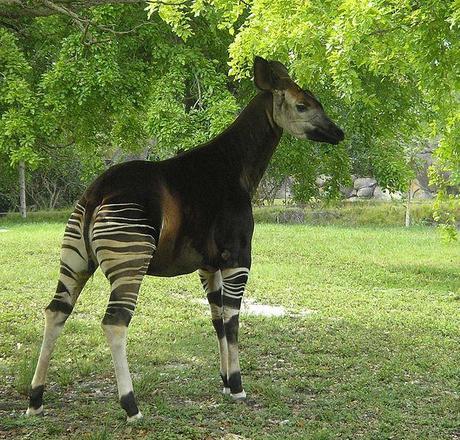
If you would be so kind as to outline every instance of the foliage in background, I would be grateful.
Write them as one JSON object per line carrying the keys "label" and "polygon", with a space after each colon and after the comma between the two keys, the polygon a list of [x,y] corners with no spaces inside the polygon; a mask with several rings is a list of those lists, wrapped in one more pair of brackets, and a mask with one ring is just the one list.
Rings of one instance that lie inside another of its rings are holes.
{"label": "foliage in background", "polygon": [[[146,12],[134,5],[94,7],[86,13],[92,25],[84,33],[78,24],[61,15],[22,22],[18,33],[1,29],[2,46],[0,56],[1,89],[0,108],[2,119],[0,150],[8,161],[13,162],[28,152],[28,160],[38,166],[39,158],[43,159],[40,171],[54,177],[54,186],[62,177],[62,164],[56,152],[66,149],[75,151],[68,165],[84,184],[90,181],[121,151],[134,155],[148,148],[152,159],[161,159],[204,142],[219,132],[233,120],[239,107],[227,83],[227,49],[232,37],[217,28],[217,17],[197,18],[192,25],[194,35],[185,44],[158,15],[147,21]],[[71,173],[66,184],[81,190]],[[67,204],[75,199],[75,190],[67,196]],[[76,159],[82,164],[78,168],[72,167]],[[48,205],[55,205],[51,195]],[[35,189],[29,188],[29,198]]]}
{"label": "foliage in background", "polygon": [[15,165],[21,160],[35,166],[40,159],[34,150],[36,139],[36,129],[35,116],[37,104],[30,82],[32,69],[18,44],[17,38],[5,29],[0,28],[0,154],[8,156],[10,164]]}
{"label": "foliage in background", "polygon": [[103,169],[106,161],[121,151],[135,153],[149,147],[151,159],[164,158],[208,140],[230,123],[238,111],[255,93],[250,80],[253,56],[260,55],[284,62],[298,82],[316,94],[332,118],[344,127],[348,139],[339,148],[285,138],[269,169],[268,178],[277,181],[284,175],[294,176],[296,199],[304,202],[318,193],[313,181],[317,174],[324,173],[332,176],[325,194],[335,198],[339,186],[347,183],[350,173],[375,176],[381,185],[394,190],[405,190],[413,172],[407,145],[440,134],[442,139],[437,153],[443,168],[450,170],[449,184],[458,183],[458,150],[460,54],[459,2],[435,0],[428,2],[385,0],[329,0],[322,2],[280,0],[237,2],[226,0],[198,0],[168,4],[152,0],[146,12],[136,5],[107,5],[86,9],[79,20],[63,15],[21,20],[13,30],[1,29],[2,47],[0,54],[2,123],[15,127],[2,135],[2,151],[13,161],[19,152],[29,151],[29,158],[50,157],[56,148],[71,145],[82,163],[82,180],[86,182]]}

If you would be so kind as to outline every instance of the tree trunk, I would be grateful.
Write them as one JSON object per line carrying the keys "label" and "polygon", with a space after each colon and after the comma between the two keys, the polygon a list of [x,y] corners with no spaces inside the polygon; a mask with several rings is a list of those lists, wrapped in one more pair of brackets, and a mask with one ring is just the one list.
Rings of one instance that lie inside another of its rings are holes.
{"label": "tree trunk", "polygon": [[405,218],[405,226],[408,227],[410,226],[411,222],[411,214],[410,209],[411,209],[412,189],[412,181],[410,181],[409,184],[408,194],[406,207]]}
{"label": "tree trunk", "polygon": [[19,165],[19,178],[20,200],[20,213],[22,218],[26,218],[26,193],[25,172],[25,162],[20,160]]}

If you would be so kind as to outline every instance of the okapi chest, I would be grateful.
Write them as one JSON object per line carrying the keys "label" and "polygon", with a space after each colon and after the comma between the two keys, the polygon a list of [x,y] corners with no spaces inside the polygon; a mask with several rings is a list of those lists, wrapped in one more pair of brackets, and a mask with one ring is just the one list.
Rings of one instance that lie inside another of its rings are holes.
{"label": "okapi chest", "polygon": [[217,334],[220,357],[220,373],[223,383],[223,392],[235,400],[246,398],[241,379],[238,348],[239,311],[251,264],[251,241],[254,227],[251,206],[251,196],[255,191],[284,130],[299,138],[336,144],[344,138],[343,132],[326,115],[319,101],[309,92],[302,90],[291,78],[282,63],[256,57],[254,65],[255,84],[261,91],[247,106],[232,125],[209,143],[162,162],[133,161],[113,167],[100,176],[84,193],[67,223],[61,253],[60,274],[55,296],[45,310],[45,330],[41,351],[31,386],[28,416],[43,412],[43,394],[46,375],[55,343],[86,282],[99,266],[110,283],[111,294],[102,325],[111,350],[117,381],[119,398],[130,422],[141,417],[134,396],[126,355],[127,329],[133,315],[141,282],[145,275],[173,276],[198,270],[201,282],[210,305],[212,322]]}

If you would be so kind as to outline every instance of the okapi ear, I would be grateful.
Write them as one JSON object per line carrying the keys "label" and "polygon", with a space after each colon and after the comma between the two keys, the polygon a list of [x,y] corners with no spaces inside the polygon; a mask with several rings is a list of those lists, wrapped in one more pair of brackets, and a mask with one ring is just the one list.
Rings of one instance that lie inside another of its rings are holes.
{"label": "okapi ear", "polygon": [[272,74],[276,79],[277,81],[281,83],[290,79],[289,73],[287,69],[281,62],[277,61],[270,61],[269,63],[272,73]]}
{"label": "okapi ear", "polygon": [[256,86],[261,90],[271,91],[276,90],[282,90],[287,88],[290,80],[289,74],[285,66],[281,63],[277,61],[269,61],[257,56],[254,61],[254,81]]}
{"label": "okapi ear", "polygon": [[264,59],[258,56],[256,56],[254,60],[254,83],[258,89],[266,91],[270,91],[274,89],[274,83],[270,66],[270,63]]}

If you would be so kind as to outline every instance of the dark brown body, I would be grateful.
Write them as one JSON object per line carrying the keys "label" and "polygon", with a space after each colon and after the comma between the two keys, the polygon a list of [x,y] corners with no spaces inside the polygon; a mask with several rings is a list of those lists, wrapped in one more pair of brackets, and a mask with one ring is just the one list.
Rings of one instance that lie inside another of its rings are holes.
{"label": "dark brown body", "polygon": [[[103,174],[88,189],[80,202],[87,207],[116,203],[135,202],[142,206],[149,219],[149,224],[155,228],[157,248],[149,266],[147,275],[172,276],[192,272],[200,268],[212,270],[240,266],[249,267],[251,242],[253,227],[251,196],[258,183],[280,137],[282,130],[270,123],[270,113],[272,105],[271,93],[259,93],[230,128],[209,143],[162,162],[134,161],[114,166]],[[250,126],[252,137],[250,141],[243,135]]]}

